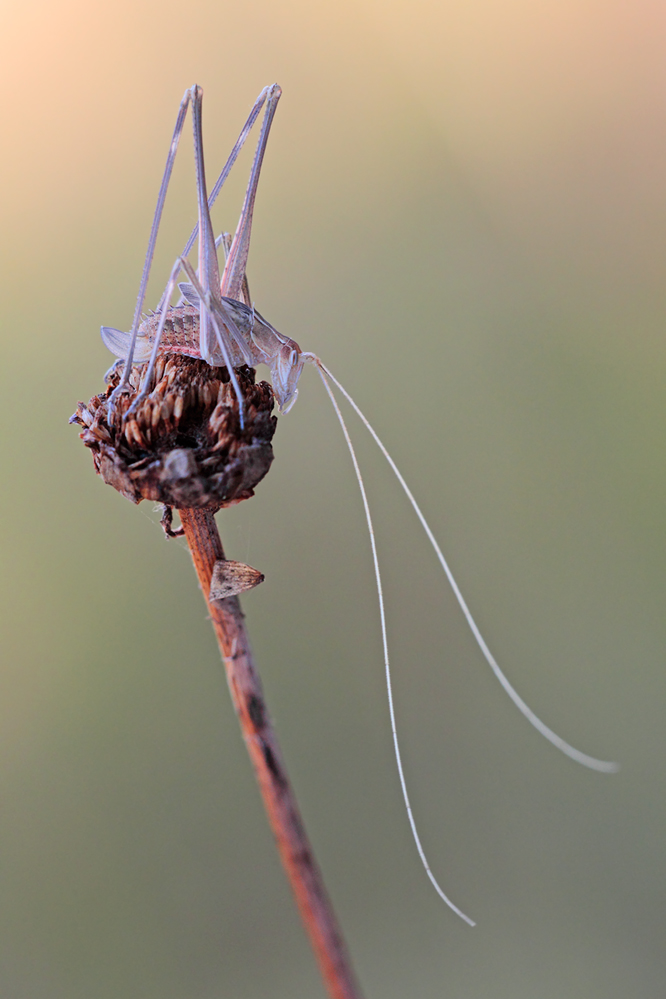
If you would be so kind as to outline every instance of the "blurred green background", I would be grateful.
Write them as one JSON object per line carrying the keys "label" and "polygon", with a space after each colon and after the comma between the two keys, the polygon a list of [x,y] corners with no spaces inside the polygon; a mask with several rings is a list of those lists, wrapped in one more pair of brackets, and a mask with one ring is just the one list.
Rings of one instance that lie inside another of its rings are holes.
{"label": "blurred green background", "polygon": [[[324,358],[373,420],[421,501],[490,645],[526,701],[556,730],[583,750],[623,764],[614,778],[583,771],[543,742],[511,706],[479,655],[409,508],[361,428],[352,421],[375,515],[385,579],[399,727],[415,812],[436,876],[479,925],[471,931],[445,908],[427,883],[411,841],[392,756],[369,547],[348,457],[322,388],[308,369],[295,410],[279,421],[274,467],[253,500],[218,516],[228,553],[265,571],[267,581],[243,601],[267,694],[309,829],[368,999],[626,999],[664,994],[665,591],[666,225],[666,13],[662,4],[605,0],[357,0],[216,2],[4,0],[1,10],[2,174],[2,697],[0,703],[0,993],[8,999],[307,999],[324,995],[271,841],[187,552],[181,542],[166,542],[148,503],[135,508],[101,483],[68,418],[78,401],[98,391],[110,359],[99,338],[100,323],[129,328],[157,189],[179,100],[194,81],[205,88],[204,127],[210,174],[220,166],[260,87],[277,79],[284,89],[264,167],[248,274],[255,303],[275,326]],[[148,302],[153,306],[196,215],[189,131],[167,205]],[[249,162],[248,150],[215,209],[216,229],[235,227]]]}

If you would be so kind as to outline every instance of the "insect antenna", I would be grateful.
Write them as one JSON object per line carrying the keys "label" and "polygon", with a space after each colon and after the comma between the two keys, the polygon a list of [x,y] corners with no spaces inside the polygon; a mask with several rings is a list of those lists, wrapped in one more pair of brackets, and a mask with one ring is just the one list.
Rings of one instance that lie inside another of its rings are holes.
{"label": "insect antenna", "polygon": [[476,926],[475,922],[457,907],[444,892],[432,872],[421,842],[416,825],[407,789],[397,733],[389,655],[383,592],[373,524],[364,483],[355,452],[346,424],[326,376],[333,377],[319,360],[308,354],[307,359],[314,360],[339,422],[349,450],[362,499],[370,539],[380,614],[382,640],[390,720],[394,751],[403,798],[416,847],[426,873],[438,894],[447,905],[470,926]]}
{"label": "insect antenna", "polygon": [[[543,722],[531,709],[519,695],[500,668],[483,637],[458,586],[450,568],[432,531],[405,480],[385,446],[363,413],[350,395],[325,365],[313,354],[302,354],[303,359],[315,363],[332,399],[332,394],[324,376],[331,380],[349,403],[363,423],[387,461],[413,508],[444,571],[457,601],[480,650],[494,674],[513,703],[538,732],[562,752],[576,762],[591,769],[605,773],[618,772],[619,765],[614,762],[600,760],[582,752],[569,744]],[[351,446],[347,437],[350,450]]]}

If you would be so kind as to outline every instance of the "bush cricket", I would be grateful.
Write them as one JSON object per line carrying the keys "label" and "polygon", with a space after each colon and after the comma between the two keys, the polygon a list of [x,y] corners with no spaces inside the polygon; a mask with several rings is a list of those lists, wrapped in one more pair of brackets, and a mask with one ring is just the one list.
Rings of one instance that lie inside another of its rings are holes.
{"label": "bush cricket", "polygon": [[[396,762],[404,801],[415,844],[428,877],[443,900],[470,925],[474,923],[445,894],[433,874],[422,847],[407,791],[396,729],[381,578],[371,514],[362,477],[349,433],[332,386],[341,394],[361,420],[389,464],[423,528],[483,656],[509,697],[531,724],[556,747],[578,763],[602,772],[614,772],[618,765],[590,757],[569,745],[552,731],[525,704],[501,670],[481,634],[422,511],[394,461],[355,401],[320,359],[277,330],[253,307],[246,274],[256,192],[270,130],[281,91],[277,84],[264,89],[258,97],[224,167],[208,195],[205,171],[202,131],[202,89],[196,85],[187,91],[181,103],[158,196],[131,329],[127,332],[102,326],[102,340],[118,359],[112,370],[116,384],[108,396],[108,420],[122,426],[129,441],[131,433],[140,444],[143,431],[131,429],[137,415],[153,405],[153,422],[174,417],[158,388],[165,378],[165,357],[172,355],[203,360],[213,368],[225,367],[228,375],[225,400],[233,393],[241,432],[246,432],[251,408],[259,403],[248,401],[249,386],[241,379],[240,369],[267,365],[280,412],[287,413],[296,401],[299,380],[306,364],[314,366],[323,381],[345,438],[360,490],[368,529],[377,588],[390,719]],[[198,222],[170,271],[166,288],[154,312],[143,316],[144,301],[162,213],[181,134],[190,105],[192,113],[197,188]],[[215,239],[209,213],[251,130],[263,110],[260,132],[240,217],[233,239],[226,233]],[[221,585],[226,596],[255,583],[234,585],[229,576]],[[187,257],[198,239],[198,265],[196,271]],[[93,417],[81,412],[77,421],[90,428]],[[220,269],[217,252],[224,249],[224,266]],[[170,304],[177,288],[181,295],[178,304]],[[170,509],[164,527],[170,533]],[[234,570],[240,580],[244,567]]]}

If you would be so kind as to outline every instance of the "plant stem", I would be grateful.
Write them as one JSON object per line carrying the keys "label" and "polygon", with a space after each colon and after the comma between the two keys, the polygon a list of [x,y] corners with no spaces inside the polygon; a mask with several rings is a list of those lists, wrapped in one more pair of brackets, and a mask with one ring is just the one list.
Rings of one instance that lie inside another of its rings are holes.
{"label": "plant stem", "polygon": [[214,564],[225,557],[214,515],[206,510],[180,509],[179,514],[202,590],[206,600],[225,666],[230,692],[277,844],[279,852],[329,994],[334,999],[362,999],[359,987],[355,980],[342,936],[303,825],[264,700],[260,678],[253,659],[238,596],[212,602],[208,598]]}

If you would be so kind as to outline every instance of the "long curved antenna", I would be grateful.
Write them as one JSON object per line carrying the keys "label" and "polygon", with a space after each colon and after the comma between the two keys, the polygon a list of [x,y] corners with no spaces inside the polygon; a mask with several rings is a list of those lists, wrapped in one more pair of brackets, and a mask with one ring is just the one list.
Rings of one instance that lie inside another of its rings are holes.
{"label": "long curved antenna", "polygon": [[[346,424],[326,377],[329,372],[317,358],[315,363],[325,388],[328,394],[344,435],[354,468],[362,499],[370,538],[376,583],[379,604],[383,650],[390,719],[395,757],[404,801],[412,833],[421,861],[429,879],[440,897],[458,916],[471,926],[476,926],[475,922],[459,909],[446,895],[432,873],[418,834],[407,789],[397,734],[390,667],[383,593],[373,525],[363,480]],[[308,359],[312,359],[315,355],[308,355]]]}
{"label": "long curved antenna", "polygon": [[312,360],[332,381],[350,404],[365,426],[389,464],[413,508],[437,556],[470,629],[485,659],[510,699],[533,726],[558,749],[575,761],[591,769],[605,773],[616,773],[619,769],[619,763],[600,760],[583,753],[570,745],[538,718],[516,691],[503,673],[489,649],[473,617],[430,527],[406,482],[386,448],[369,422],[350,395],[320,360],[309,354],[303,354],[304,360]]}

